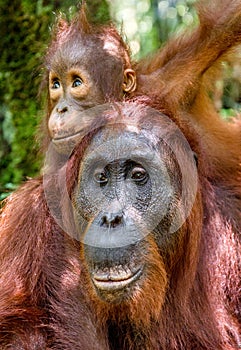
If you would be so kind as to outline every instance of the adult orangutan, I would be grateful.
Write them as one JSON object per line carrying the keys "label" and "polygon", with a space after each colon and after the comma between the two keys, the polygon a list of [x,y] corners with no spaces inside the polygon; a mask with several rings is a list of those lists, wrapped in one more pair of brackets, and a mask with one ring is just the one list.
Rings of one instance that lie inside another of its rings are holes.
{"label": "adult orangutan", "polygon": [[137,101],[110,105],[94,122],[84,136],[80,135],[76,146],[64,166],[46,173],[44,179],[30,180],[11,196],[3,210],[1,220],[0,253],[0,343],[2,349],[156,349],[218,349],[223,350],[240,348],[240,249],[241,209],[240,162],[228,174],[226,167],[219,167],[217,177],[215,164],[200,136],[188,122],[173,115],[169,117],[147,107],[152,101]]}
{"label": "adult orangutan", "polygon": [[[30,180],[8,198],[1,214],[0,226],[0,345],[2,349],[23,350],[49,349],[68,350],[91,349],[112,350],[148,349],[161,350],[237,350],[241,348],[241,281],[240,277],[241,263],[241,154],[241,128],[238,122],[222,123],[212,105],[206,86],[208,71],[241,40],[241,3],[237,1],[218,1],[206,11],[200,4],[200,25],[194,34],[169,44],[160,54],[159,59],[163,63],[158,74],[143,68],[149,75],[139,75],[139,81],[156,83],[156,90],[150,85],[146,94],[142,85],[143,95],[123,103],[118,102],[75,112],[61,141],[55,139],[49,150],[44,177]],[[60,162],[50,162],[55,154]]]}

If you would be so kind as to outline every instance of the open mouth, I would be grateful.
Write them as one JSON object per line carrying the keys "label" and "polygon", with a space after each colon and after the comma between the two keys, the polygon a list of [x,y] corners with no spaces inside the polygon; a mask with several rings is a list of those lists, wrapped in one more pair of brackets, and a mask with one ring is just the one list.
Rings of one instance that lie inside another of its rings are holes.
{"label": "open mouth", "polygon": [[133,272],[130,270],[127,272],[124,270],[112,272],[111,269],[107,272],[97,272],[93,273],[92,278],[92,280],[94,284],[98,289],[102,290],[113,291],[122,289],[131,284],[135,281],[141,276],[142,272],[142,268],[139,268],[139,269]]}

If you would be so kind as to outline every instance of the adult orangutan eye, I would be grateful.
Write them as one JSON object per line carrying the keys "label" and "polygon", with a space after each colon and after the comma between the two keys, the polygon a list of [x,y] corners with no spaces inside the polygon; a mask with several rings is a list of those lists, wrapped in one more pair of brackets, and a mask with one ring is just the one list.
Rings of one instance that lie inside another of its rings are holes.
{"label": "adult orangutan eye", "polygon": [[59,80],[58,79],[54,79],[56,80],[53,80],[52,84],[51,89],[59,89],[61,85]]}
{"label": "adult orangutan eye", "polygon": [[131,172],[130,176],[133,181],[138,184],[142,184],[146,183],[146,182],[148,178],[148,174],[144,168],[140,167],[134,167]]}
{"label": "adult orangutan eye", "polygon": [[106,173],[102,171],[99,171],[95,173],[94,176],[94,180],[99,184],[102,186],[106,185],[108,182],[108,177]]}
{"label": "adult orangutan eye", "polygon": [[77,77],[77,79],[76,77],[72,84],[72,86],[73,88],[81,86],[83,84],[83,80],[81,78]]}

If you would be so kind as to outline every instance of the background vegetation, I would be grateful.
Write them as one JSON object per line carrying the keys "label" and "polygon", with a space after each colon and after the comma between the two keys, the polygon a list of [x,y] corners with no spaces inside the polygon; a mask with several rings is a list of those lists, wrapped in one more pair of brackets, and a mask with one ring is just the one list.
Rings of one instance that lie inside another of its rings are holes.
{"label": "background vegetation", "polygon": [[[7,194],[28,177],[32,177],[39,173],[41,166],[41,158],[38,153],[38,143],[36,139],[37,127],[43,115],[43,102],[38,97],[38,91],[41,80],[41,65],[43,56],[50,38],[50,29],[55,20],[55,13],[60,10],[66,12],[72,6],[70,13],[75,11],[79,1],[69,0],[60,1],[42,0],[13,0],[9,3],[4,0],[0,0],[0,50],[1,54],[0,61],[0,199],[4,198]],[[194,9],[194,0],[113,0],[108,2],[104,0],[87,0],[91,20],[95,22],[105,22],[111,18],[126,35],[134,56],[138,58],[151,52],[165,42],[171,33],[182,30],[187,26],[194,25],[197,20]],[[222,108],[223,114],[231,115],[234,108],[239,108],[240,84],[240,66],[237,65],[232,69],[227,65],[230,78],[226,84],[221,81],[217,91],[217,106]],[[224,90],[224,100],[219,100]]]}

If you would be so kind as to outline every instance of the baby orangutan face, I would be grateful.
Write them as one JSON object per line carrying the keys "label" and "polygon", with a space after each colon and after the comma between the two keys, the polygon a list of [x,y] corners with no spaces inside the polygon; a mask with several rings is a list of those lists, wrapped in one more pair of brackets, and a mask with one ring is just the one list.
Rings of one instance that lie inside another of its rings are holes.
{"label": "baby orangutan face", "polygon": [[103,38],[99,38],[90,35],[86,44],[81,34],[70,35],[69,40],[64,40],[53,54],[50,60],[48,84],[49,86],[49,114],[48,127],[50,136],[53,140],[63,138],[71,134],[71,120],[76,118],[76,114],[86,109],[114,100],[121,100],[125,93],[130,93],[136,89],[136,79],[135,72],[130,68],[126,68],[129,64],[124,56],[117,50],[120,43],[111,37]]}

